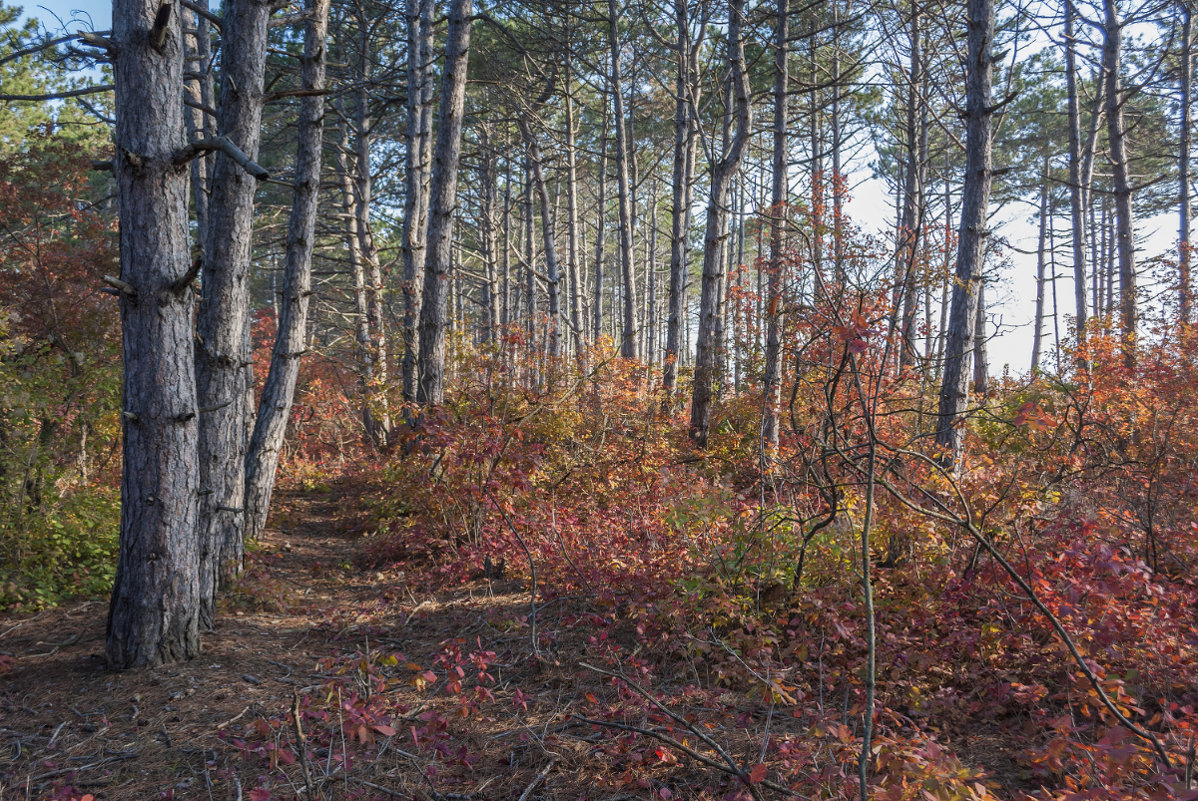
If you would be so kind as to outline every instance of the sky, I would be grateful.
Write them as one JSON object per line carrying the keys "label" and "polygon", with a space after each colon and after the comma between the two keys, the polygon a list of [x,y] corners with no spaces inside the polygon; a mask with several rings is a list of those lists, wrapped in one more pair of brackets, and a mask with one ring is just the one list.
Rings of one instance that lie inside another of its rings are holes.
{"label": "sky", "polygon": [[[1010,252],[1011,266],[992,279],[987,288],[987,302],[991,309],[990,330],[994,335],[989,345],[991,375],[1001,375],[1008,369],[1014,375],[1026,373],[1029,367],[1033,336],[1036,261],[1034,256]],[[111,3],[100,0],[42,0],[34,5],[25,6],[25,15],[38,18],[49,32],[57,34],[67,30],[105,30],[111,26]],[[893,199],[880,179],[866,178],[855,186],[848,209],[850,215],[865,232],[890,237],[893,233]],[[1162,215],[1155,218],[1137,221],[1137,240],[1142,243],[1137,255],[1137,262],[1171,251],[1176,245],[1175,216]],[[995,221],[998,231],[1020,250],[1033,252],[1037,244],[1037,223],[1030,219],[1032,210],[1024,204],[1013,204],[998,215]],[[1072,310],[1073,286],[1071,265],[1058,257],[1057,295],[1065,315]],[[1051,347],[1052,323],[1050,318],[1045,320],[1046,354]],[[1057,242],[1061,255],[1067,251],[1067,243]],[[1050,113],[1063,113],[1064,109],[1044,109]],[[1051,369],[1052,363],[1046,360],[1045,367]]]}

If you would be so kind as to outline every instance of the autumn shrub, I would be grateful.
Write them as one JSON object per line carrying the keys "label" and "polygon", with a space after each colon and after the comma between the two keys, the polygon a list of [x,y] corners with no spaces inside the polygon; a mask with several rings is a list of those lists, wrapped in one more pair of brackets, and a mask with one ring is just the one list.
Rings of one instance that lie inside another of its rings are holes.
{"label": "autumn shrub", "polygon": [[118,317],[113,299],[97,290],[115,260],[115,222],[102,204],[93,204],[90,165],[75,146],[33,138],[19,151],[0,157],[0,315],[0,606],[40,606],[73,594],[100,594],[112,580],[119,513],[116,488],[119,472],[119,356]]}

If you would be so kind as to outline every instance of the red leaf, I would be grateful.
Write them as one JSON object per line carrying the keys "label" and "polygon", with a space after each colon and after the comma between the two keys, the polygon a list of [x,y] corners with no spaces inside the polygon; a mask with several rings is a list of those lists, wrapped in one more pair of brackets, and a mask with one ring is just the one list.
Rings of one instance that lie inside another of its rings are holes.
{"label": "red leaf", "polygon": [[758,784],[762,782],[766,779],[768,769],[766,765],[762,763],[758,763],[748,770],[748,784]]}

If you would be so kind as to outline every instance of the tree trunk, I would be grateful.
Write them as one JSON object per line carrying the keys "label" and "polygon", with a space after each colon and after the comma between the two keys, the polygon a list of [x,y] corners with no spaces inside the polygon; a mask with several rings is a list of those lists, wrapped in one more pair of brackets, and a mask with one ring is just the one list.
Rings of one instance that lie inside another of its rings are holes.
{"label": "tree trunk", "polygon": [[727,62],[735,98],[736,132],[727,151],[719,158],[712,156],[711,193],[707,211],[698,338],[695,363],[690,436],[698,447],[706,447],[710,431],[711,408],[718,355],[721,302],[725,275],[721,258],[721,247],[727,236],[728,196],[731,182],[737,173],[751,132],[752,118],[742,36],[744,0],[730,0],[727,36]]}
{"label": "tree trunk", "polygon": [[362,355],[368,360],[370,378],[363,400],[366,410],[367,433],[375,447],[383,447],[391,437],[391,422],[386,389],[388,382],[388,365],[383,318],[383,287],[381,267],[373,237],[370,215],[373,198],[371,147],[374,137],[374,122],[369,110],[372,56],[371,23],[364,10],[359,15],[359,43],[354,127],[355,131],[354,183],[356,224],[362,283],[359,293],[365,301],[362,310],[365,316],[365,348]]}
{"label": "tree trunk", "polygon": [[[201,625],[209,629],[213,624],[215,597],[220,585],[240,571],[244,557],[244,502],[245,456],[249,429],[252,382],[249,341],[250,309],[249,287],[256,180],[224,152],[216,154],[209,206],[209,226],[202,273],[202,296],[196,326],[196,385],[200,412],[199,421]],[[270,6],[257,0],[228,0],[222,26],[222,76],[217,132],[226,136],[249,158],[256,161],[262,127],[263,87]]]}
{"label": "tree trunk", "polygon": [[175,154],[184,144],[182,25],[175,6],[150,0],[113,0],[113,38],[120,48],[114,62],[116,124],[114,170],[120,216],[120,278],[128,288],[120,297],[123,344],[122,442],[123,446],[120,548],[107,622],[106,656],[110,668],[121,669],[189,659],[199,654],[199,550],[197,538],[197,419],[193,363],[193,293],[179,282],[188,274],[187,173],[173,162]]}
{"label": "tree trunk", "polygon": [[945,364],[939,403],[936,443],[940,451],[938,459],[946,468],[959,468],[963,452],[963,424],[969,396],[969,369],[986,239],[989,233],[986,227],[992,174],[991,136],[993,111],[991,97],[993,68],[994,0],[967,0],[968,41],[966,99],[966,166],[958,240],[957,260],[945,350]]}
{"label": "tree trunk", "polygon": [[[1074,21],[1076,9],[1072,0],[1066,0],[1065,11],[1065,34],[1066,82],[1068,103],[1069,173],[1075,296],[1075,321],[1078,345],[1085,342],[1088,315],[1086,296],[1086,237],[1085,222],[1086,188],[1083,184],[1082,168],[1080,107],[1077,83],[1076,54],[1076,43],[1074,37]],[[1038,368],[1038,361],[1033,358],[1033,369]],[[1038,289],[1042,300],[1043,286]]]}
{"label": "tree trunk", "polygon": [[1036,297],[1033,343],[1030,369],[1033,375],[1037,374],[1040,370],[1042,348],[1045,293],[1045,283],[1046,239],[1048,220],[1048,197],[1049,165],[1047,155],[1044,161],[1041,179],[1039,211],[1040,217],[1037,254]]}
{"label": "tree trunk", "polygon": [[575,355],[580,367],[583,363],[584,345],[583,330],[580,252],[578,208],[578,199],[575,128],[572,89],[572,79],[568,64],[565,86],[565,107],[566,139],[565,143],[567,214],[568,258],[567,270],[570,293],[570,318],[575,346]]}
{"label": "tree trunk", "polygon": [[[988,389],[988,372],[989,368],[987,348],[987,334],[985,326],[985,277],[978,284],[978,295],[974,327],[973,390],[978,397],[984,397]],[[1055,311],[1055,294],[1054,296],[1054,313]]]}
{"label": "tree trunk", "polygon": [[901,291],[901,309],[895,308],[895,315],[901,314],[901,327],[900,368],[907,368],[914,364],[917,354],[915,344],[916,332],[917,266],[924,211],[924,156],[921,144],[920,122],[923,100],[922,84],[924,72],[922,57],[921,2],[916,0],[912,4],[909,38],[910,64],[907,80],[907,99],[905,136],[907,148],[902,218],[900,224],[897,269]]}
{"label": "tree trunk", "polygon": [[616,161],[618,188],[619,236],[619,249],[622,284],[623,328],[621,334],[621,355],[631,360],[639,357],[636,334],[636,291],[634,277],[632,201],[632,190],[629,174],[629,163],[630,153],[622,85],[618,31],[619,14],[616,0],[608,0],[608,29],[611,58],[610,86],[613,100],[614,122],[616,133]]}
{"label": "tree trunk", "polygon": [[603,294],[604,276],[605,224],[607,172],[607,147],[608,141],[606,131],[607,118],[604,112],[601,133],[598,166],[597,230],[596,234],[594,275],[595,287],[593,309],[593,340],[596,344],[603,335]]}
{"label": "tree trunk", "polygon": [[1188,1],[1178,3],[1179,12],[1182,16],[1182,49],[1180,69],[1180,83],[1179,126],[1180,136],[1178,160],[1179,253],[1178,258],[1179,280],[1179,318],[1182,324],[1189,324],[1191,317],[1191,251],[1190,240],[1191,218],[1190,182],[1191,178],[1190,162],[1192,145],[1191,119],[1192,69],[1192,52],[1193,42],[1191,5]]}
{"label": "tree trunk", "polygon": [[484,325],[480,340],[487,343],[495,342],[498,338],[500,316],[499,295],[496,272],[497,268],[495,220],[495,210],[497,205],[496,174],[496,159],[490,143],[489,126],[483,124],[479,131],[480,226],[481,230],[484,267],[484,280],[482,298]]}
{"label": "tree trunk", "polygon": [[783,283],[784,259],[783,248],[788,196],[787,185],[787,143],[786,130],[787,118],[788,58],[787,45],[789,0],[777,0],[775,42],[773,146],[770,234],[770,255],[766,307],[766,339],[763,383],[764,401],[763,439],[765,448],[771,453],[775,453],[778,445],[778,411],[781,401],[781,336],[784,322],[781,292]]}
{"label": "tree trunk", "polygon": [[[210,138],[214,133],[216,120],[205,110],[213,108],[215,92],[213,78],[211,40],[211,24],[206,16],[195,12],[188,24],[194,28],[193,40],[195,44],[187,50],[185,70],[193,76],[187,83],[188,97],[194,104],[185,109],[188,138],[193,141]],[[191,166],[192,198],[196,227],[195,239],[197,250],[202,252],[207,240],[208,201],[214,158],[212,152],[193,159]],[[199,8],[207,12],[209,5],[207,0],[197,0]]]}
{"label": "tree trunk", "polygon": [[831,153],[833,161],[832,191],[833,203],[834,272],[837,283],[841,285],[844,281],[844,210],[845,180],[842,174],[841,92],[839,0],[833,0],[832,6],[833,18],[832,91],[831,114]]}
{"label": "tree trunk", "polygon": [[373,361],[370,357],[371,340],[366,266],[362,250],[363,238],[358,234],[362,216],[359,212],[359,200],[354,177],[357,170],[353,164],[357,157],[357,148],[351,149],[348,123],[343,119],[339,127],[338,167],[341,179],[343,233],[349,260],[354,302],[355,357],[361,418],[365,437],[375,445],[379,445],[379,428],[371,401],[372,387],[374,383]]}
{"label": "tree trunk", "polygon": [[403,398],[410,402],[416,399],[419,338],[418,325],[422,300],[428,227],[429,187],[431,172],[433,87],[433,32],[434,0],[408,0],[408,59],[407,128],[405,135],[407,170],[405,177],[405,208],[402,237],[404,311],[403,328]]}
{"label": "tree trunk", "polygon": [[671,235],[666,342],[663,369],[663,408],[668,414],[674,411],[676,399],[678,362],[684,345],[682,339],[684,318],[686,314],[686,287],[688,283],[688,249],[696,146],[695,117],[692,104],[696,90],[692,72],[693,54],[686,0],[675,0],[675,17],[677,29],[677,72],[675,84],[675,132],[672,183]]}
{"label": "tree trunk", "polygon": [[[550,213],[550,200],[543,172],[540,149],[527,122],[523,117],[519,117],[517,123],[526,143],[532,179],[539,200],[543,243],[545,251],[548,306],[548,354],[553,360],[561,356],[560,331],[560,314],[559,279],[560,273],[553,222]],[[534,272],[530,254],[529,270],[531,276]]]}
{"label": "tree trunk", "polygon": [[1134,221],[1128,160],[1123,119],[1124,95],[1121,78],[1122,21],[1119,16],[1117,0],[1104,0],[1104,28],[1103,65],[1106,83],[1107,129],[1113,175],[1113,191],[1117,224],[1116,235],[1120,284],[1120,316],[1124,361],[1130,367],[1135,361],[1137,315],[1136,296],[1136,271],[1134,257]]}
{"label": "tree trunk", "polygon": [[[281,450],[292,407],[301,356],[307,351],[307,324],[311,285],[312,263],[320,184],[324,110],[323,94],[302,97],[300,102],[293,196],[287,238],[283,293],[278,316],[278,332],[246,460],[246,535],[255,540],[265,528]],[[309,0],[302,65],[302,88],[313,93],[324,92],[329,0]]]}
{"label": "tree trunk", "polygon": [[445,390],[446,297],[452,254],[452,235],[460,154],[473,0],[453,0],[448,14],[449,20],[431,190],[428,247],[420,328],[418,401],[428,406],[443,403]]}

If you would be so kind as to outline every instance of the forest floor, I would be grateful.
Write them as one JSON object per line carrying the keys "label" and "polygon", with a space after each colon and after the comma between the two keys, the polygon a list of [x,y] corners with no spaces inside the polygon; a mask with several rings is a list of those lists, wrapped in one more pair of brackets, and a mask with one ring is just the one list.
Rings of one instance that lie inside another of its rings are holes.
{"label": "forest floor", "polygon": [[[345,484],[313,492],[282,494],[275,520],[256,550],[270,571],[253,569],[222,612],[216,630],[203,636],[203,655],[184,664],[115,673],[105,670],[105,602],[101,598],[50,609],[29,617],[0,619],[0,647],[12,660],[8,673],[0,675],[0,799],[77,798],[89,793],[98,799],[253,798],[252,789],[261,785],[261,766],[242,758],[230,741],[255,721],[290,710],[295,694],[323,687],[328,676],[317,664],[348,651],[401,648],[410,655],[432,654],[453,629],[485,608],[527,603],[527,591],[515,583],[484,581],[434,596],[406,584],[402,572],[364,571],[355,566],[363,539],[358,528],[363,488]],[[329,781],[321,796],[359,795],[365,787],[357,776],[350,788]],[[403,596],[380,615],[379,599]],[[396,785],[381,764],[377,779]]]}
{"label": "forest floor", "polygon": [[[580,704],[595,709],[596,694],[611,694],[611,679],[583,668],[591,628],[569,626],[585,616],[576,598],[560,597],[538,605],[541,641],[554,643],[534,656],[528,624],[529,582],[481,576],[442,592],[422,590],[420,576],[361,568],[361,551],[370,541],[361,527],[369,488],[346,482],[309,492],[281,492],[271,526],[255,550],[246,576],[225,602],[215,631],[203,635],[203,655],[186,663],[114,673],[104,667],[105,599],[92,599],[21,617],[0,617],[0,723],[0,799],[110,800],[157,799],[269,800],[278,798],[569,799],[670,798],[675,794],[660,782],[607,775],[600,733],[571,717]],[[711,785],[712,769],[681,765],[670,749],[649,749],[653,762],[670,772],[670,787]],[[310,750],[295,748],[293,708],[302,700]],[[725,742],[747,766],[757,762],[743,733]],[[726,765],[713,775],[737,783]],[[404,680],[382,679],[383,670],[405,674]]]}

